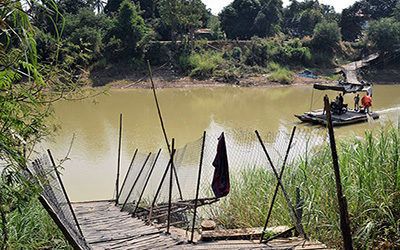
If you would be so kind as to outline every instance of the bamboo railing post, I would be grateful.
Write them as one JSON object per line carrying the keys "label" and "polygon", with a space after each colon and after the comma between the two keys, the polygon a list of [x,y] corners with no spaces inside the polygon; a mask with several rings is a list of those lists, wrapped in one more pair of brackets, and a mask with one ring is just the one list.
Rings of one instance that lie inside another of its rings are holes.
{"label": "bamboo railing post", "polygon": [[274,174],[280,186],[283,193],[285,199],[289,208],[289,212],[291,216],[295,223],[296,229],[300,235],[307,239],[307,237],[304,231],[304,229],[302,225],[299,221],[300,221],[295,210],[290,198],[285,189],[277,171],[264,144],[264,143],[258,131],[255,131],[255,132],[264,152],[270,164]]}
{"label": "bamboo railing post", "polygon": [[[150,62],[151,61],[147,60],[147,64],[148,68],[149,76],[151,83],[153,95],[158,113],[159,118],[162,130],[167,147],[168,150],[171,155],[171,153],[172,151],[169,143],[168,138],[166,131],[159,104],[155,88],[154,82],[152,76],[152,72]],[[182,199],[183,201],[183,197],[179,181],[178,177],[174,164],[172,164],[172,168],[174,173],[177,186],[181,201]]]}
{"label": "bamboo railing post", "polygon": [[127,178],[130,172],[132,167],[138,151],[138,149],[136,149],[133,156],[128,169],[124,178],[122,185],[120,189],[119,195],[117,200],[117,204],[119,204],[119,200],[122,190],[123,190],[127,180]]}
{"label": "bamboo railing post", "polygon": [[[265,231],[268,225],[270,218],[272,214],[273,207],[276,199],[279,188],[279,181],[276,185],[274,192],[269,209],[262,233],[261,235],[260,242],[261,243],[263,242],[264,234],[265,236]],[[289,143],[287,149],[283,164],[280,172],[279,178],[282,179],[286,164],[290,151],[294,137],[296,131],[296,127],[297,126],[293,127]]]}
{"label": "bamboo railing post", "polygon": [[167,234],[170,234],[170,230],[171,212],[172,195],[173,181],[173,164],[175,149],[175,141],[173,137],[172,142],[172,150],[170,162],[171,162],[170,167],[169,193],[168,200],[168,206],[167,225]]}
{"label": "bamboo railing post", "polygon": [[73,218],[77,226],[77,228],[82,237],[84,237],[77,218],[74,211],[65,188],[63,182],[59,173],[53,157],[51,153],[50,149],[48,149],[47,152],[49,156],[50,160],[52,164],[58,180],[61,187],[63,193],[65,197],[68,204],[68,206],[73,216]]}
{"label": "bamboo railing post", "polygon": [[135,215],[136,212],[139,207],[139,205],[144,193],[150,179],[153,172],[155,166],[158,160],[159,156],[161,152],[161,150],[160,148],[153,163],[151,167],[150,171],[146,180],[144,184],[143,188],[136,204],[136,206],[132,214],[133,215]]}
{"label": "bamboo railing post", "polygon": [[326,114],[327,120],[327,124],[329,135],[330,145],[332,156],[333,165],[335,177],[337,197],[339,206],[340,218],[340,224],[343,240],[343,245],[345,250],[352,250],[353,248],[351,232],[349,217],[347,207],[347,201],[345,196],[343,193],[340,174],[340,170],[336,145],[332,120],[330,105],[328,96],[326,95],[324,98],[324,103]]}
{"label": "bamboo railing post", "polygon": [[151,153],[149,153],[146,158],[138,174],[138,175],[135,180],[130,190],[130,191],[127,196],[120,211],[124,211],[123,210],[125,207],[128,201],[131,194],[132,194],[133,190],[136,185],[136,184],[138,181],[151,155]]}
{"label": "bamboo railing post", "polygon": [[116,198],[115,202],[117,206],[118,205],[119,193],[119,178],[120,172],[121,154],[122,134],[122,121],[123,117],[122,113],[120,113],[119,128],[119,134],[118,151],[118,156],[117,167],[116,184]]}
{"label": "bamboo railing post", "polygon": [[206,131],[204,131],[203,134],[202,144],[200,158],[199,166],[197,183],[195,200],[194,207],[193,219],[191,233],[191,237],[189,242],[193,243],[194,233],[195,224],[196,220],[197,210],[197,206],[199,194],[200,185],[201,181],[201,177],[203,160],[205,143],[206,135]]}

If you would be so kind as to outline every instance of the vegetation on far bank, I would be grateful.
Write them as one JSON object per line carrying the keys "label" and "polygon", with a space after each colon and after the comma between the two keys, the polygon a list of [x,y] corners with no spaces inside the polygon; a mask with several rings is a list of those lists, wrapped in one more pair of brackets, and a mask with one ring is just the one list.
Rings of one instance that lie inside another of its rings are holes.
{"label": "vegetation on far bank", "polygon": [[[30,13],[34,24],[37,28],[35,39],[37,43],[39,60],[46,62],[55,55],[55,48],[60,48],[56,53],[63,62],[63,69],[73,73],[78,79],[83,76],[87,77],[92,84],[97,72],[104,72],[109,76],[119,77],[121,68],[145,73],[147,59],[154,66],[169,64],[175,72],[181,75],[201,79],[216,77],[219,81],[234,82],[243,77],[255,74],[273,73],[271,79],[286,83],[290,82],[290,74],[282,69],[278,72],[269,72],[267,65],[271,63],[278,63],[284,68],[295,71],[307,68],[331,68],[337,66],[339,62],[354,60],[373,52],[380,51],[383,55],[382,64],[397,63],[392,56],[397,50],[400,43],[400,4],[398,0],[383,1],[361,0],[337,14],[331,5],[320,4],[317,0],[293,1],[284,8],[281,0],[236,0],[224,8],[218,16],[213,15],[200,0],[109,0],[105,2],[86,0],[48,0],[38,7],[33,4]],[[49,16],[43,15],[46,9],[58,6],[56,12]]]}
{"label": "vegetation on far bank", "polygon": [[[376,133],[366,132],[364,138],[354,138],[340,141],[338,148],[343,189],[347,199],[353,238],[355,249],[396,249],[400,247],[400,129],[392,127],[387,127]],[[313,154],[300,160],[297,164],[288,166],[284,173],[283,184],[294,202],[296,195],[296,187],[300,187],[302,200],[303,222],[307,233],[312,237],[332,247],[341,248],[342,244],[335,183],[330,148],[327,146],[313,150]],[[220,205],[211,211],[220,224],[228,228],[251,227],[259,227],[263,226],[277,180],[270,169],[256,167],[239,172],[233,179],[231,192],[227,198],[220,201]],[[270,226],[277,225],[292,225],[286,203],[280,190],[271,218]]]}

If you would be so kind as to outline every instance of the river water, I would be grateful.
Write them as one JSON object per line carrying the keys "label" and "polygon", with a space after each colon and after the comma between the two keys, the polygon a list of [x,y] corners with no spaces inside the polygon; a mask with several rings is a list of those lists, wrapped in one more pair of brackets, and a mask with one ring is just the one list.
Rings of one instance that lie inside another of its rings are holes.
{"label": "river water", "polygon": [[[62,159],[67,153],[73,137],[74,139],[68,161],[64,165],[63,178],[72,200],[77,201],[113,198],[113,194],[117,161],[119,114],[123,112],[122,169],[122,177],[125,173],[134,150],[138,148],[143,152],[154,151],[165,146],[151,90],[143,89],[132,89],[130,90],[111,90],[109,94],[78,101],[62,101],[55,104],[56,122],[60,127],[56,137],[39,148],[39,151],[50,147],[56,159]],[[257,129],[263,133],[274,133],[283,128],[289,129],[295,125],[301,127],[308,126],[299,123],[293,115],[322,107],[323,92],[312,91],[312,86],[283,86],[281,87],[255,88],[223,87],[175,89],[159,89],[158,94],[169,138],[175,137],[178,147],[200,138],[204,130],[215,134],[224,131],[253,131]],[[397,123],[400,115],[400,86],[388,85],[379,85],[374,87],[373,110],[381,112],[381,119],[367,123],[338,128],[335,130],[340,137],[351,135],[362,135],[366,129],[376,129],[390,121]],[[353,95],[349,95],[344,97],[348,103],[352,104]],[[193,184],[196,179],[196,171],[193,169]],[[310,102],[313,95],[314,101]]]}

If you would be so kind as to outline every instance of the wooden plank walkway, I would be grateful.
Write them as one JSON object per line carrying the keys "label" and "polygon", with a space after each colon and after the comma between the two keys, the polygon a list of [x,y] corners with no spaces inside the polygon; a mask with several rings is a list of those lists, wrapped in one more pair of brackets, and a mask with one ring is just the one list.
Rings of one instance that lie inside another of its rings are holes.
{"label": "wooden plank walkway", "polygon": [[167,235],[162,231],[153,226],[146,225],[142,220],[133,217],[126,212],[121,212],[119,208],[111,201],[96,201],[92,202],[84,202],[72,204],[82,230],[86,240],[92,249],[191,249],[294,249],[298,250],[302,249],[307,250],[327,249],[326,246],[318,242],[306,241],[300,238],[292,237],[294,238],[276,239],[271,241],[266,244],[259,244],[259,241],[245,240],[223,240],[207,242],[200,241],[196,244],[189,244],[182,236],[174,235],[173,230],[171,235]]}
{"label": "wooden plank walkway", "polygon": [[108,201],[93,202],[73,203],[73,207],[85,238],[89,245],[94,249],[157,249],[172,248],[184,242],[167,235],[155,227],[146,225],[142,220],[135,218],[126,212],[121,212],[119,208],[115,206],[115,203]]}

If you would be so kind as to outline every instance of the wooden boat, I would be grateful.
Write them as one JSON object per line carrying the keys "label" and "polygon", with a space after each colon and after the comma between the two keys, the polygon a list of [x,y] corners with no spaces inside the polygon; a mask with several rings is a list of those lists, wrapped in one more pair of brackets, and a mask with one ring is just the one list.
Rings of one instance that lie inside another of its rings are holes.
{"label": "wooden boat", "polygon": [[[333,126],[341,126],[359,123],[368,122],[369,116],[374,120],[379,119],[379,114],[374,112],[368,114],[363,110],[355,111],[357,110],[351,110],[346,107],[339,112],[332,112],[332,118]],[[340,83],[336,85],[329,85],[315,84],[313,89],[322,90],[330,90],[342,92],[344,94],[348,93],[367,92],[370,96],[372,92],[372,86],[365,84],[358,84]],[[327,124],[327,118],[322,109],[306,112],[301,115],[294,115],[303,122],[314,124],[325,125]]]}

